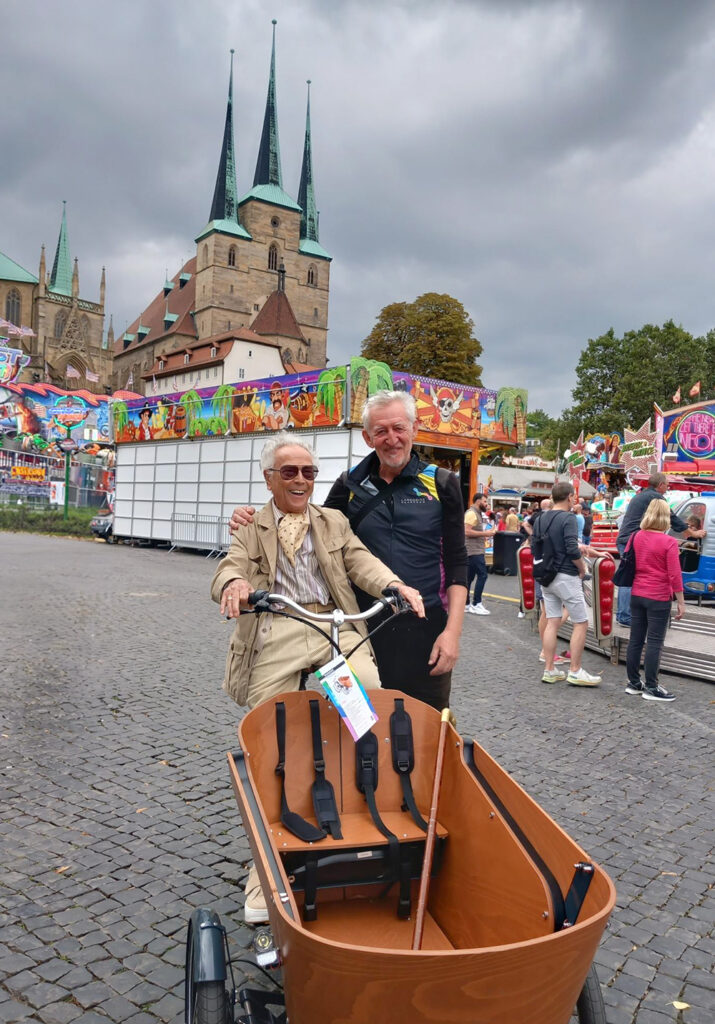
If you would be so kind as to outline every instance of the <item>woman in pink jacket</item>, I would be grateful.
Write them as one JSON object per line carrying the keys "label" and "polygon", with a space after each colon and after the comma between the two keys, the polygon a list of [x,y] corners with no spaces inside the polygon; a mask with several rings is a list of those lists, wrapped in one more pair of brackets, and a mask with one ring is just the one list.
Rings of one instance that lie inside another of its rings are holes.
{"label": "woman in pink jacket", "polygon": [[[678,541],[665,533],[670,528],[670,508],[663,499],[653,499],[647,509],[640,525],[640,529],[633,534],[631,542],[635,553],[636,569],[631,595],[631,629],[626,661],[628,681],[625,692],[629,694],[640,694],[644,699],[659,702],[672,702],[676,697],[658,684],[658,673],[661,654],[669,622],[673,595],[677,600],[676,621],[683,617],[684,609],[683,581],[679,561]],[[644,644],[646,648],[644,667],[645,683],[640,676],[640,662]]]}

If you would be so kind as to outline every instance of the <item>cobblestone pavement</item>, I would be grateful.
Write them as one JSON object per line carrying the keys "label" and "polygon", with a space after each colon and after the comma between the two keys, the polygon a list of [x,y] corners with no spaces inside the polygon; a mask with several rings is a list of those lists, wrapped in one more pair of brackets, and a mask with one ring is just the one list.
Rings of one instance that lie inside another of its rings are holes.
{"label": "cobblestone pavement", "polygon": [[[200,904],[216,908],[228,926],[233,950],[247,946],[251,931],[241,924],[242,885],[249,856],[229,782],[224,753],[234,745],[238,710],[219,689],[230,629],[207,598],[214,563],[196,555],[35,536],[0,534],[2,668],[0,672],[0,1021],[168,1023],[182,1019],[183,946],[187,917]],[[538,643],[509,601],[486,598],[492,617],[468,616],[453,698],[461,732],[476,737],[610,874],[618,889],[618,903],[596,958],[610,1024],[711,1024],[715,1018],[712,796],[714,687],[677,676],[665,680],[679,700],[662,707],[623,694],[624,671],[587,652],[585,666],[603,671],[604,683],[597,691],[540,684]],[[490,577],[486,592],[514,596],[515,580]]]}

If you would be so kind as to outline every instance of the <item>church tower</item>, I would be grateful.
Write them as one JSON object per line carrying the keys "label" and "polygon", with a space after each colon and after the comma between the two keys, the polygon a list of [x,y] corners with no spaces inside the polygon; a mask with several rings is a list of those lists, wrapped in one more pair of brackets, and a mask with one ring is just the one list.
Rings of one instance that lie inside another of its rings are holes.
{"label": "church tower", "polygon": [[289,361],[325,366],[326,358],[330,255],[319,245],[312,165],[309,98],[300,190],[303,202],[292,199],[283,188],[277,109],[275,20],[273,34],[266,105],[252,189],[236,202],[236,169],[233,127],[233,59],[231,65],[227,110],[220,159],[209,223],[197,237],[195,321],[199,340],[242,326],[251,326],[271,294],[279,290],[279,269],[286,271],[280,291],[293,310],[303,338],[295,338],[284,352]]}
{"label": "church tower", "polygon": [[113,352],[103,344],[104,298],[106,280],[104,268],[100,285],[100,302],[95,302],[81,297],[78,259],[71,257],[67,223],[66,203],[63,203],[62,219],[51,272],[46,277],[44,245],[41,252],[38,284],[34,300],[33,327],[36,333],[31,367],[41,378],[71,390],[81,388],[102,393],[111,380]]}

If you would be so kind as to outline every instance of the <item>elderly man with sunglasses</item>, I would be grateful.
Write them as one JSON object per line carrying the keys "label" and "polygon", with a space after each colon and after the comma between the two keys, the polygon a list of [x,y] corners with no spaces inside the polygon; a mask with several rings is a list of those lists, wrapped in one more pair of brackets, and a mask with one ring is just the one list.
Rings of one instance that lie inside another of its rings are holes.
{"label": "elderly man with sunglasses", "polygon": [[[399,590],[419,617],[425,617],[421,594],[406,585],[356,538],[342,513],[310,504],[318,467],[314,450],[299,438],[283,433],[268,440],[261,453],[261,467],[272,498],[250,525],[234,533],[230,549],[214,576],[210,593],[224,615],[238,619],[227,659],[224,688],[237,703],[252,707],[277,694],[298,689],[302,671],[318,668],[333,657],[328,641],[304,623],[268,614],[239,616],[254,589],[282,593],[314,611],[327,611],[337,607],[352,615],[359,610],[351,583],[377,598],[388,585]],[[381,685],[369,644],[362,644],[350,659],[354,671],[366,689]],[[345,623],[340,632],[341,651],[348,654],[368,631],[365,623]]]}

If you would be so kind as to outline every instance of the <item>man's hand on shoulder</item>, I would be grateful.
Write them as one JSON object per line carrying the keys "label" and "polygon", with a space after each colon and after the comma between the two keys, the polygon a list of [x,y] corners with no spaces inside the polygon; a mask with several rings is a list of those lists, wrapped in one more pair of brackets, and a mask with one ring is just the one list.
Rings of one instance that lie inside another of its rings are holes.
{"label": "man's hand on shoulder", "polygon": [[428,664],[431,668],[430,675],[436,676],[451,671],[456,663],[459,653],[459,637],[447,629],[440,634],[436,639],[429,657]]}
{"label": "man's hand on shoulder", "polygon": [[252,506],[238,506],[233,510],[229,524],[229,530],[231,534],[237,531],[240,527],[250,525],[253,521],[256,509]]}

